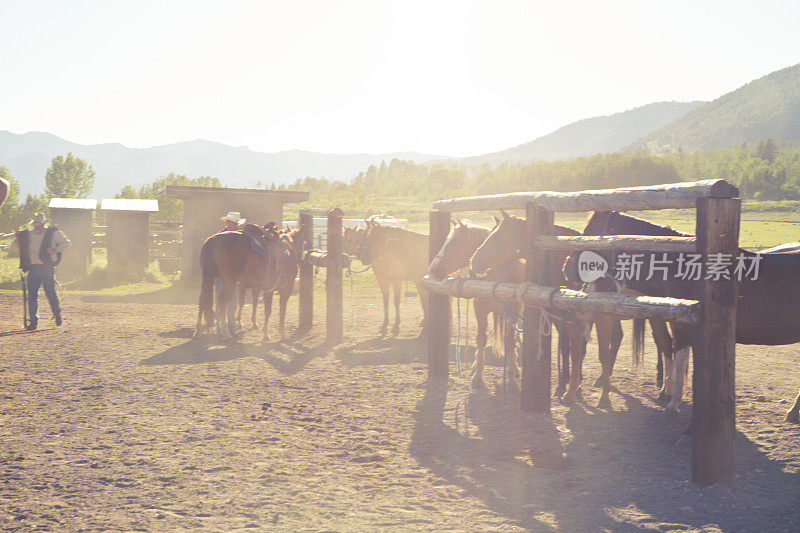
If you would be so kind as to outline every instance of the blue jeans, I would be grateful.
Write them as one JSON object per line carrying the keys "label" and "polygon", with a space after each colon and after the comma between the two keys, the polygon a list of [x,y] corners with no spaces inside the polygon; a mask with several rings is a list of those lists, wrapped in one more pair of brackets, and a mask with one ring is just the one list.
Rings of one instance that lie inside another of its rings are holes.
{"label": "blue jeans", "polygon": [[54,317],[60,316],[61,310],[59,301],[55,289],[54,268],[38,264],[30,265],[27,277],[29,316],[31,323],[38,324],[38,294],[40,286],[43,286],[45,294],[49,302]]}

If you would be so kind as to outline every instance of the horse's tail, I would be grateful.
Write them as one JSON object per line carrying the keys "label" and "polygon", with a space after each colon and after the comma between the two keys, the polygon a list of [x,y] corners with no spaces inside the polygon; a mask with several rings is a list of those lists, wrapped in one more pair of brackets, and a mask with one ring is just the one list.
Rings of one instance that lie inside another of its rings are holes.
{"label": "horse's tail", "polygon": [[644,352],[645,325],[646,327],[645,319],[640,318],[638,319],[634,319],[633,323],[632,342],[632,360],[634,368],[638,368],[642,361]]}

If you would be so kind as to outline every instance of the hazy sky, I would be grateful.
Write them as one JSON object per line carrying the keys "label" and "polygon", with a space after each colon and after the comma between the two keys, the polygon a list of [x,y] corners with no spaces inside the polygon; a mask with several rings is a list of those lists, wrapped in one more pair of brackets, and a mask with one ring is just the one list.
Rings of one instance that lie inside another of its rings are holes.
{"label": "hazy sky", "polygon": [[330,153],[413,151],[456,156],[477,155],[518,145],[582,118],[614,113],[656,101],[711,100],[769,72],[800,62],[800,1],[608,1],[378,1],[262,1],[0,1],[0,128],[14,132],[46,131],[82,144],[117,142],[136,148],[200,138],[271,152],[293,148]]}

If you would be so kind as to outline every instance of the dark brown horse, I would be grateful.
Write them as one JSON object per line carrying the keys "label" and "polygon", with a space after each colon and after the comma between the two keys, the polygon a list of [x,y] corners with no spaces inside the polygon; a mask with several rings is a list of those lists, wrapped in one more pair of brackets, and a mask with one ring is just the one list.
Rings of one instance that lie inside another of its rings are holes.
{"label": "dark brown horse", "polygon": [[[247,278],[240,283],[239,300],[239,305],[237,313],[237,320],[240,324],[244,304],[246,289],[250,287],[252,294],[252,306],[251,325],[252,329],[257,329],[257,310],[260,293],[264,293],[264,320],[262,342],[269,342],[268,324],[272,309],[272,300],[275,292],[279,293],[279,332],[281,341],[285,338],[285,324],[286,310],[289,298],[293,293],[305,242],[298,236],[303,226],[302,225],[291,231],[288,226],[277,234],[277,238],[290,250],[289,260],[284,256],[277,262],[275,275],[262,278],[262,285],[247,285],[253,282]],[[269,286],[270,281],[275,285]],[[267,228],[274,227],[267,224]]]}
{"label": "dark brown horse", "polygon": [[[197,322],[195,328],[194,337],[200,336],[204,328],[214,324],[213,294],[215,277],[221,278],[222,283],[218,301],[218,310],[226,309],[232,297],[236,283],[241,283],[246,286],[273,287],[277,285],[278,273],[283,262],[291,260],[289,248],[272,225],[262,228],[253,224],[248,224],[244,231],[231,231],[221,232],[211,236],[203,244],[200,255],[202,282]],[[223,341],[232,338],[231,329],[226,312],[218,312],[219,333]]]}
{"label": "dark brown horse", "polygon": [[349,256],[355,256],[358,250],[358,248],[366,232],[366,228],[352,227],[344,227],[343,230],[342,251]]}
{"label": "dark brown horse", "polygon": [[[486,239],[473,254],[470,260],[470,267],[473,272],[482,273],[490,269],[503,270],[507,265],[519,262],[522,254],[521,246],[524,241],[525,223],[524,219],[510,215],[503,211],[502,217]],[[562,400],[568,403],[575,400],[581,385],[581,366],[585,351],[586,343],[585,326],[573,317],[565,315],[553,315],[554,323],[559,333],[559,350],[562,359],[561,372],[559,376],[559,384],[556,393],[563,396]],[[549,285],[562,286],[561,268],[566,254],[552,251],[549,255]],[[556,235],[580,235],[576,230],[556,225],[553,230]],[[523,275],[521,271],[517,282],[524,281]],[[572,363],[570,372],[570,358]]]}
{"label": "dark brown horse", "polygon": [[[759,254],[740,249],[738,253],[745,263],[751,265],[758,261],[759,269],[757,278],[745,275],[739,285],[739,296],[736,315],[736,342],[744,344],[771,345],[793,344],[800,341],[800,282],[800,250]],[[666,258],[666,276],[655,276],[648,280],[643,276],[625,280],[623,285],[643,294],[699,300],[701,282],[683,279],[678,270],[682,264],[680,254],[672,253],[655,258],[660,262]],[[657,225],[645,220],[615,212],[595,212],[591,216],[584,232],[588,235],[638,235],[687,236],[668,227]],[[689,349],[693,342],[696,329],[689,325],[673,323],[675,358],[667,380],[671,397],[667,409],[676,410],[683,396],[683,382],[688,364]],[[573,254],[565,265],[565,272],[572,280],[577,278],[577,254]],[[641,272],[648,272],[650,268],[651,254],[643,254]],[[610,265],[615,265],[610,253],[603,253]],[[737,265],[737,258],[733,258],[733,264]]]}
{"label": "dark brown horse", "polygon": [[[429,272],[432,278],[441,279],[469,266],[470,257],[489,235],[491,229],[459,221],[452,221],[453,226],[443,246],[429,266]],[[493,299],[475,298],[472,302],[477,321],[476,357],[471,370],[472,385],[476,388],[484,387],[483,374],[485,363],[485,349],[487,341],[488,314],[493,313],[494,337],[493,349],[495,356],[502,357],[506,346],[513,346],[515,342],[515,331],[513,327],[505,328],[505,310],[501,304]],[[484,279],[491,281],[499,281],[520,282],[523,270],[518,265],[505,272],[490,270]],[[517,377],[516,354],[509,353],[512,365],[507,363],[511,369],[512,387],[515,386]],[[513,308],[517,314],[520,307]]]}
{"label": "dark brown horse", "polygon": [[[356,256],[362,263],[371,265],[382,293],[384,306],[384,320],[380,330],[381,335],[387,334],[389,318],[389,290],[391,285],[394,291],[395,319],[393,334],[399,333],[400,317],[400,305],[402,281],[407,280],[412,281],[416,285],[423,309],[423,316],[427,315],[428,292],[421,287],[421,280],[427,274],[428,260],[428,235],[382,224],[368,218],[365,222],[367,226],[357,250]],[[423,317],[423,324],[427,323]]]}

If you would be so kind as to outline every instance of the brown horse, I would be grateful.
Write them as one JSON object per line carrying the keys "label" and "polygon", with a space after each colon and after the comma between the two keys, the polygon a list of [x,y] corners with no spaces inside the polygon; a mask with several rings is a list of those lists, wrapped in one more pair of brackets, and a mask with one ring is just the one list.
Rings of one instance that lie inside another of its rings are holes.
{"label": "brown horse", "polygon": [[[272,300],[275,291],[279,293],[279,331],[281,340],[285,339],[285,322],[287,303],[294,290],[294,283],[297,276],[305,242],[298,237],[303,226],[301,225],[292,231],[288,226],[276,236],[287,246],[290,252],[290,260],[285,260],[285,255],[276,265],[275,275],[263,278],[262,283],[274,282],[274,286],[254,285],[248,285],[253,282],[247,279],[240,282],[239,305],[237,313],[237,322],[241,323],[241,316],[244,304],[246,289],[250,287],[252,294],[252,306],[251,325],[252,329],[257,329],[257,310],[260,293],[264,292],[264,321],[262,342],[269,342],[268,324],[272,309]],[[275,227],[268,224],[266,228]]]}
{"label": "brown horse", "polygon": [[[366,219],[366,226],[355,256],[363,263],[371,265],[382,293],[384,308],[384,320],[380,330],[381,335],[387,334],[389,318],[389,286],[394,288],[395,321],[392,332],[396,335],[399,331],[400,317],[399,313],[402,283],[404,279],[415,283],[421,302],[424,316],[427,316],[428,292],[421,287],[421,281],[427,272],[428,260],[428,235],[394,227],[382,225],[374,220]],[[426,322],[423,317],[423,326]]]}
{"label": "brown horse", "polygon": [[[800,250],[759,254],[740,249],[738,253],[748,264],[752,264],[760,257],[758,278],[744,276],[739,285],[739,296],[736,315],[736,342],[744,344],[771,345],[780,345],[800,342],[800,287]],[[660,262],[665,259],[668,269],[665,276],[654,276],[649,280],[635,278],[623,281],[626,287],[647,295],[694,299],[699,299],[702,287],[698,281],[684,280],[678,273],[680,254],[673,253],[657,258]],[[668,227],[658,225],[645,220],[615,212],[593,212],[585,229],[586,235],[630,235],[687,236]],[[689,349],[693,342],[696,329],[687,324],[672,323],[675,354],[674,362],[665,383],[669,382],[667,389],[671,394],[667,410],[677,410],[683,394],[683,382],[688,364]],[[577,254],[573,254],[565,265],[565,273],[572,279],[577,279]],[[651,256],[644,254],[640,271],[649,272]],[[604,253],[610,265],[614,264],[609,253]]]}
{"label": "brown horse", "polygon": [[[241,283],[246,286],[273,287],[277,284],[277,275],[283,262],[291,260],[289,248],[275,229],[274,225],[261,228],[253,224],[248,224],[244,231],[231,231],[221,232],[211,236],[203,244],[200,255],[202,282],[197,321],[194,336],[199,336],[205,327],[210,327],[214,322],[213,295],[214,278],[221,277],[222,283],[218,303],[219,309],[226,309],[233,294],[235,283]],[[218,312],[219,333],[223,341],[232,338],[231,329],[226,312]]]}
{"label": "brown horse", "polygon": [[[502,270],[507,265],[521,261],[521,247],[525,230],[525,220],[502,211],[502,218],[486,239],[473,254],[470,260],[470,267],[473,272],[481,273],[491,269]],[[562,358],[562,366],[557,394],[564,394],[562,400],[568,403],[575,400],[580,388],[581,378],[581,366],[585,351],[586,342],[585,327],[581,322],[570,316],[551,314],[559,334],[559,348]],[[562,286],[561,266],[567,254],[552,252],[549,256],[550,267],[548,284],[555,286]],[[556,225],[553,230],[556,235],[580,235],[576,230]],[[517,283],[525,280],[521,271]],[[570,373],[569,361],[570,357],[572,362]]]}
{"label": "brown horse", "polygon": [[[443,246],[429,266],[429,272],[432,278],[441,279],[469,266],[469,259],[490,233],[491,229],[459,221],[452,221],[453,226]],[[506,345],[513,346],[515,342],[514,327],[504,328],[505,311],[502,305],[493,299],[475,298],[472,302],[478,325],[476,340],[476,358],[471,369],[472,386],[476,388],[484,387],[483,374],[485,362],[485,349],[487,341],[488,314],[493,313],[494,331],[493,351],[496,356],[502,357]],[[511,268],[507,273],[490,269],[485,279],[491,281],[504,281],[517,282],[521,280],[522,268]],[[511,368],[512,384],[516,383],[517,375],[515,354],[510,354],[513,364],[507,365]],[[506,339],[506,334],[513,337]],[[514,311],[519,313],[519,307]]]}
{"label": "brown horse", "polygon": [[349,256],[355,256],[358,250],[358,248],[366,232],[366,228],[352,227],[344,227],[343,230],[342,251]]}

